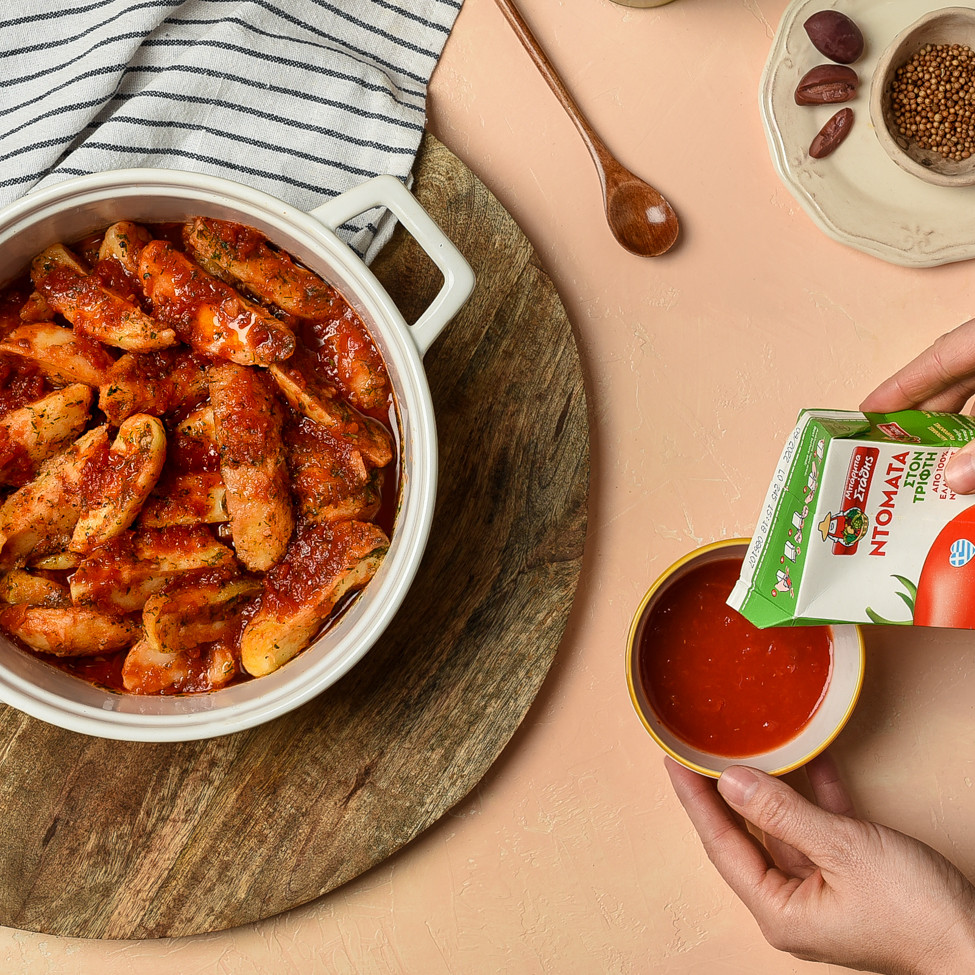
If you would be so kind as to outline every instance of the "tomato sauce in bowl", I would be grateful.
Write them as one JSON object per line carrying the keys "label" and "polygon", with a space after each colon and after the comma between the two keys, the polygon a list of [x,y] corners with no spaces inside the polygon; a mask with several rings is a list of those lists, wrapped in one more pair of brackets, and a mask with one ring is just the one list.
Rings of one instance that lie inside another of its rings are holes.
{"label": "tomato sauce in bowl", "polygon": [[757,629],[726,603],[741,569],[741,558],[724,558],[702,563],[677,579],[661,596],[644,625],[639,646],[639,675],[650,705],[671,731],[696,749],[723,756],[744,756],[767,752],[795,738],[809,722],[826,695],[832,669],[832,634],[829,626]]}
{"label": "tomato sauce in bowl", "polygon": [[757,628],[726,603],[751,545],[747,538],[717,540],[683,556],[667,569],[646,592],[632,619],[627,643],[626,674],[631,702],[646,731],[667,754],[696,772],[717,778],[728,765],[743,763],[778,776],[801,766],[827,747],[841,731],[854,710],[862,685],[865,661],[864,644],[860,628],[851,625]]}

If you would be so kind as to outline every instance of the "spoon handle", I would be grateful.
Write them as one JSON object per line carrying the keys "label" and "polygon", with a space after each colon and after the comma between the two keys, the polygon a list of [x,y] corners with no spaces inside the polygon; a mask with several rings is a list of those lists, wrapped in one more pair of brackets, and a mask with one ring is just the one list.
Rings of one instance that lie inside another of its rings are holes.
{"label": "spoon handle", "polygon": [[518,38],[547,83],[579,131],[602,174],[605,169],[613,167],[616,162],[598,135],[592,127],[569,93],[564,84],[512,0],[496,0],[497,4],[514,30]]}

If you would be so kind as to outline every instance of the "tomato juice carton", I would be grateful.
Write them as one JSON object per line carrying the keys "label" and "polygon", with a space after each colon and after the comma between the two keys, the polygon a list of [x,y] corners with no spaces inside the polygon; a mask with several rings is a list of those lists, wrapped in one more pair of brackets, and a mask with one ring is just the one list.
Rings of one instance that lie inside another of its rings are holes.
{"label": "tomato juice carton", "polygon": [[877,415],[848,411],[805,410],[783,449],[739,577],[727,603],[758,627],[828,623],[888,623],[975,628],[975,496],[953,494],[945,482],[944,471],[951,454],[975,437],[975,418],[920,410]]}

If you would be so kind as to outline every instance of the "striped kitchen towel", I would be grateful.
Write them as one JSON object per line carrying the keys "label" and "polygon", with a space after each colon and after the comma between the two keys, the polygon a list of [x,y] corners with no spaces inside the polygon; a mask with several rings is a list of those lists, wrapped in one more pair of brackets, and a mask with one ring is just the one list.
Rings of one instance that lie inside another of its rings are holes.
{"label": "striped kitchen towel", "polygon": [[[0,12],[0,204],[7,204],[31,190],[75,175],[129,167],[159,167],[204,172],[244,182],[306,211],[374,175],[388,173],[407,181],[424,128],[427,85],[463,0],[91,0],[71,5],[59,0],[19,0]],[[358,253],[371,255],[388,230],[374,210],[342,228],[345,239]]]}

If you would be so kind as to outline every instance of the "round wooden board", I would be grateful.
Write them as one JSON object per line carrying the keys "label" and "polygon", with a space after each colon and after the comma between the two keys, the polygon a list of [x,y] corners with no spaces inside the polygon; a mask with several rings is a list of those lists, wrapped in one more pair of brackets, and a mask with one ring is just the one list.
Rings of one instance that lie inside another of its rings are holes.
{"label": "round wooden board", "polygon": [[[406,604],[377,646],[339,683],[302,708],[260,728],[208,741],[159,745],[112,742],[67,732],[0,706],[0,924],[60,936],[125,939],[197,934],[252,922],[307,903],[376,865],[432,824],[472,789],[510,739],[537,693],[560,643],[579,573],[585,532],[589,466],[587,412],[580,361],[564,308],[526,240],[504,209],[460,161],[428,134],[418,161],[415,193],[465,254],[479,278],[475,294],[425,358],[440,435],[440,486],[431,542]],[[410,321],[440,287],[439,272],[399,228],[373,267]]]}

